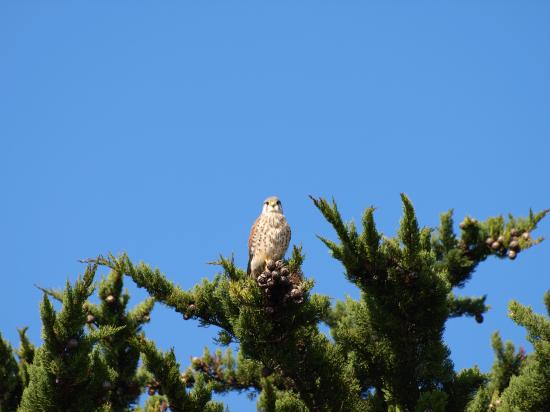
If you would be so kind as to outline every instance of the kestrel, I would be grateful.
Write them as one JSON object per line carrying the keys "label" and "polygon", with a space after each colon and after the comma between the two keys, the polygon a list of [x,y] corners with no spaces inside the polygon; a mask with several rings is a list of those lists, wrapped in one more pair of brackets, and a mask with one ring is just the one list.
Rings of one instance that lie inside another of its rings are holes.
{"label": "kestrel", "polygon": [[257,277],[263,270],[267,260],[271,260],[275,261],[283,259],[289,244],[291,236],[291,230],[283,214],[281,202],[276,196],[265,199],[261,214],[256,220],[252,227],[248,241],[249,257],[247,273]]}

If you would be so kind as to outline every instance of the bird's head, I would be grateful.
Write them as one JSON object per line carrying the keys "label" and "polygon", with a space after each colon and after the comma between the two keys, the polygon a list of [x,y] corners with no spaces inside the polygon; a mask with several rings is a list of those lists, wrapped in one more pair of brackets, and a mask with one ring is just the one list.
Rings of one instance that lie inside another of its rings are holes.
{"label": "bird's head", "polygon": [[264,202],[263,206],[262,213],[278,213],[282,214],[283,213],[282,206],[281,202],[278,197],[274,196],[267,198]]}

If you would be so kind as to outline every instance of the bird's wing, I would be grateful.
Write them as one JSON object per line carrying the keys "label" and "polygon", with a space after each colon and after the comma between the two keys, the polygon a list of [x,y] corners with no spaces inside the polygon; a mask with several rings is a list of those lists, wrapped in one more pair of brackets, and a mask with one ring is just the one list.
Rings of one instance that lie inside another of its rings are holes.
{"label": "bird's wing", "polygon": [[290,226],[286,220],[285,218],[285,236],[286,240],[285,251],[290,243],[291,237],[291,230]]}
{"label": "bird's wing", "polygon": [[252,258],[254,254],[254,246],[256,235],[258,224],[260,220],[260,217],[258,217],[252,226],[249,236],[248,243],[249,258],[247,268],[247,273],[250,274],[251,272],[251,264]]}

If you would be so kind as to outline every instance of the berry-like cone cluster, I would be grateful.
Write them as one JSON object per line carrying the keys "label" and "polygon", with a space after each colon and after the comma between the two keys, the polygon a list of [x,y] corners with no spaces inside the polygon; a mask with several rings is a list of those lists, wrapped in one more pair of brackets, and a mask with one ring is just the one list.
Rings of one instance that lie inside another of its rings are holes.
{"label": "berry-like cone cluster", "polygon": [[519,252],[524,248],[531,246],[533,244],[529,231],[522,232],[514,228],[510,231],[509,236],[500,235],[495,238],[489,236],[486,240],[486,245],[498,255],[503,256],[507,256],[509,259],[514,260]]}
{"label": "berry-like cone cluster", "polygon": [[291,303],[303,303],[304,291],[302,285],[303,278],[301,273],[297,271],[292,272],[287,264],[282,259],[275,262],[272,260],[268,260],[264,270],[256,279],[257,284],[264,292],[266,298],[268,311],[275,311],[282,306]]}

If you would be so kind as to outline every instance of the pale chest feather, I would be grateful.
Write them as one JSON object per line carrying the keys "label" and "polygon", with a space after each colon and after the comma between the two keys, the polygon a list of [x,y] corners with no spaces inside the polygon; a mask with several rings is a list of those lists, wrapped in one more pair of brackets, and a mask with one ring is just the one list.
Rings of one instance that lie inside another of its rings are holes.
{"label": "pale chest feather", "polygon": [[253,246],[254,249],[286,249],[290,239],[290,229],[284,215],[272,213],[262,215],[258,223],[258,226],[254,237]]}

